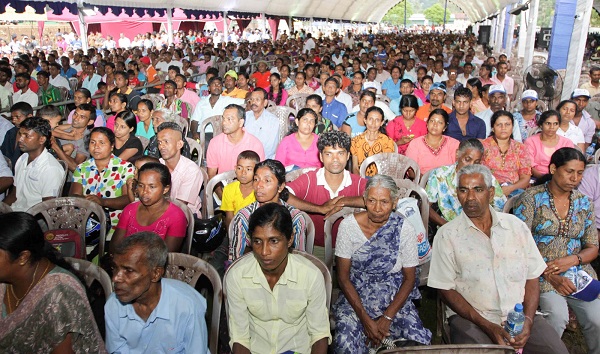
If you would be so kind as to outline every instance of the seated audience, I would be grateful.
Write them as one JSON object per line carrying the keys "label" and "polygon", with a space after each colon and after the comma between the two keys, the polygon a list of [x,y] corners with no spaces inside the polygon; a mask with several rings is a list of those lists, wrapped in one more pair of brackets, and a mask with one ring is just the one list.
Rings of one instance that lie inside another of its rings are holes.
{"label": "seated audience", "polygon": [[335,250],[337,270],[341,293],[333,309],[336,324],[334,342],[334,353],[366,353],[384,346],[381,341],[385,339],[389,341],[405,340],[418,345],[429,345],[431,340],[431,332],[423,325],[413,301],[420,297],[416,279],[416,269],[418,262],[417,237],[413,226],[397,213],[393,212],[398,200],[399,190],[392,178],[384,175],[375,175],[367,183],[364,195],[365,211],[353,214],[345,218],[340,224]]}
{"label": "seated audience", "polygon": [[[304,353],[325,354],[331,341],[325,285],[321,271],[310,261],[300,255],[289,253],[295,238],[292,217],[287,207],[274,203],[266,203],[254,211],[248,221],[248,235],[254,256],[245,257],[235,264],[226,275],[224,284],[227,295],[228,320],[230,339],[229,343],[233,353]],[[266,303],[271,306],[262,306]]]}
{"label": "seated audience", "polygon": [[446,98],[446,94],[447,90],[445,85],[440,82],[432,84],[428,95],[428,102],[421,106],[416,113],[417,119],[425,120],[426,121],[430,114],[437,109],[443,109],[446,113],[450,114],[452,111],[452,109],[444,104]]}
{"label": "seated audience", "polygon": [[[523,141],[525,141],[538,127],[537,122],[542,112],[537,110],[538,96],[536,90],[525,90],[522,95],[521,100],[521,105],[522,107],[520,111],[514,113],[514,121],[518,124]],[[575,113],[573,110],[573,117]]]}
{"label": "seated audience", "polygon": [[447,129],[444,134],[449,136],[459,141],[461,141],[472,138],[483,139],[487,138],[485,122],[471,113],[470,109],[472,98],[472,92],[468,89],[460,86],[454,93],[453,110],[449,115],[449,124]]}
{"label": "seated audience", "polygon": [[[76,108],[83,104],[92,104],[92,95],[90,91],[84,88],[80,88],[74,92],[73,99]],[[96,114],[95,117],[96,117],[93,124],[94,127],[101,126],[105,126],[106,123],[104,113],[101,109],[95,109]],[[67,118],[67,123],[71,124],[75,110],[74,108],[69,114]]]}
{"label": "seated audience", "polygon": [[[157,158],[160,158],[160,154],[158,146],[158,140],[156,134],[158,132],[158,128],[161,124],[166,122],[175,123],[175,117],[174,113],[167,109],[157,109],[152,111],[151,115],[151,119],[154,132],[154,136],[151,137],[147,146],[144,152],[145,155]],[[189,143],[184,138],[183,143],[183,147],[181,150],[181,155],[189,159],[191,157],[191,153]]]}
{"label": "seated audience", "polygon": [[[546,265],[536,246],[530,231],[525,224],[512,215],[494,211],[489,205],[494,193],[491,173],[487,167],[480,165],[471,165],[458,170],[457,186],[458,198],[465,212],[439,229],[434,239],[428,285],[439,290],[442,301],[447,304],[447,314],[452,344],[487,344],[510,345],[516,349],[524,348],[524,352],[541,354],[558,353],[564,354],[569,353],[557,333],[541,315],[536,315],[539,298],[539,277],[546,270]],[[518,303],[522,303],[525,317],[522,333],[512,338],[502,325],[508,314]],[[490,247],[490,242],[499,243],[494,247]]]}
{"label": "seated audience", "polygon": [[3,305],[0,321],[0,351],[4,353],[105,353],[104,344],[93,315],[86,292],[80,280],[71,273],[73,269],[44,238],[44,234],[34,216],[23,212],[15,212],[0,215],[0,252],[2,253],[0,287],[0,301]]}
{"label": "seated audience", "polygon": [[321,162],[319,159],[317,145],[318,135],[313,132],[318,118],[316,112],[309,108],[303,108],[298,113],[295,120],[295,128],[285,137],[280,141],[276,154],[275,159],[279,161],[285,166],[295,166],[295,168],[321,167]]}
{"label": "seated audience", "polygon": [[17,142],[22,154],[17,161],[14,167],[14,185],[4,202],[12,207],[13,211],[26,211],[40,202],[61,196],[64,178],[66,172],[54,157],[48,151],[46,147],[50,145],[51,133],[49,122],[41,117],[31,117],[24,120],[19,126],[19,131],[17,135]]}
{"label": "seated audience", "polygon": [[286,207],[291,212],[293,223],[293,247],[304,252],[306,244],[306,221],[300,211],[294,207],[286,203],[289,193],[285,187],[285,168],[279,161],[268,159],[257,164],[254,169],[254,176],[253,187],[256,201],[240,210],[233,218],[234,230],[232,235],[229,235],[229,260],[232,261],[240,257],[250,250],[246,247],[252,245],[248,231],[248,222],[252,214],[261,206],[267,203],[277,203]]}
{"label": "seated audience", "polygon": [[129,203],[128,194],[127,180],[133,177],[134,167],[131,163],[123,160],[113,154],[115,139],[114,133],[106,127],[96,127],[91,131],[89,141],[89,150],[91,158],[78,165],[74,172],[69,194],[83,197],[103,207],[110,218],[110,229],[107,227],[107,239],[111,238],[120,216],[123,208]]}
{"label": "seated audience", "polygon": [[136,114],[139,121],[136,126],[135,135],[144,137],[149,140],[155,136],[154,125],[153,127],[152,117],[154,110],[154,106],[152,102],[148,99],[141,99],[137,107]]}
{"label": "seated audience", "polygon": [[436,109],[430,113],[427,122],[427,134],[421,137],[412,140],[407,147],[405,155],[418,163],[422,175],[428,171],[437,167],[453,164],[456,160],[456,152],[459,145],[459,141],[453,138],[442,135],[448,126],[449,117],[447,112],[442,109]]}
{"label": "seated audience", "polygon": [[126,110],[128,106],[127,103],[127,99],[126,95],[116,92],[112,92],[107,100],[109,108],[112,113],[107,119],[106,123],[106,127],[113,131],[114,131],[114,127],[116,116],[119,113]]}
{"label": "seated audience", "polygon": [[584,135],[580,128],[573,123],[572,122],[575,115],[577,109],[577,105],[574,101],[568,100],[564,100],[559,103],[556,109],[560,114],[560,122],[559,127],[556,133],[561,136],[567,138],[572,141],[574,145],[578,147],[582,152],[585,152],[585,140]]}
{"label": "seated audience", "polygon": [[586,341],[589,353],[600,353],[600,319],[596,315],[600,310],[600,300],[596,298],[583,300],[573,293],[581,289],[573,283],[573,279],[581,278],[580,271],[597,280],[597,274],[590,264],[598,256],[598,235],[595,223],[594,206],[589,198],[575,189],[581,180],[585,167],[585,157],[579,150],[572,148],[561,148],[553,153],[549,163],[550,180],[543,184],[527,189],[515,203],[514,214],[523,221],[531,231],[534,240],[545,262],[544,272],[539,279],[540,293],[540,310],[547,313],[546,319],[560,338],[569,322],[569,308],[575,313]]}
{"label": "seated audience", "polygon": [[320,136],[324,133],[329,132],[334,130],[334,126],[332,122],[328,119],[322,116],[323,103],[323,99],[317,94],[312,94],[307,97],[306,102],[306,108],[311,108],[318,115],[318,119],[314,131],[314,133]]}
{"label": "seated audience", "polygon": [[494,113],[491,118],[492,131],[492,135],[488,138],[482,141],[484,152],[481,163],[489,168],[494,176],[501,185],[504,195],[511,197],[522,193],[529,185],[530,179],[532,174],[531,169],[531,160],[524,144],[518,142],[511,138],[512,134],[514,121],[513,116],[510,112],[501,110]]}
{"label": "seated audience", "polygon": [[143,147],[141,142],[135,135],[136,126],[137,126],[135,114],[129,110],[125,110],[116,115],[114,130],[115,136],[115,144],[113,154],[123,160],[133,162],[140,157],[143,156]]}
{"label": "seated audience", "polygon": [[[354,174],[359,174],[360,168],[363,162],[366,158],[380,153],[389,152],[396,152],[396,146],[394,141],[385,134],[383,112],[379,107],[372,107],[367,109],[365,121],[366,131],[355,137],[352,140],[350,152],[352,153],[352,169]],[[372,164],[367,167],[365,174],[370,177],[377,173],[376,165]]]}
{"label": "seated audience", "polygon": [[267,94],[267,98],[269,101],[273,101],[276,105],[281,106],[286,106],[288,96],[288,92],[284,89],[280,74],[276,73],[271,73],[269,80],[270,84],[266,89]]}
{"label": "seated audience", "polygon": [[483,86],[479,78],[474,77],[467,80],[466,88],[472,91],[472,99],[470,105],[471,113],[475,115],[489,108],[483,100],[483,96],[485,93],[483,89]]}
{"label": "seated audience", "polygon": [[561,136],[556,133],[560,124],[560,113],[553,110],[543,112],[538,121],[538,125],[541,129],[540,133],[529,137],[525,142],[525,146],[531,160],[532,166],[532,175],[536,178],[540,178],[549,173],[550,156],[557,150],[563,147],[574,147],[573,142],[567,138]]}
{"label": "seated audience", "polygon": [[235,172],[236,180],[228,184],[223,188],[221,210],[225,212],[225,223],[228,228],[234,216],[238,211],[256,201],[253,188],[254,168],[260,161],[259,155],[255,152],[251,150],[245,150],[238,155],[236,165],[234,170]]}
{"label": "seated audience", "polygon": [[345,119],[340,129],[341,131],[346,133],[352,138],[356,137],[362,133],[366,130],[366,112],[369,108],[374,106],[376,99],[376,95],[372,92],[368,90],[364,90],[360,95],[359,110],[355,112],[350,113]]}
{"label": "seated audience", "polygon": [[278,118],[266,109],[268,103],[267,96],[267,92],[258,86],[249,96],[250,110],[246,112],[244,125],[246,131],[256,137],[263,145],[265,156],[268,159],[274,159],[277,147],[280,140],[279,131],[280,124]]}
{"label": "seated audience", "polygon": [[25,119],[33,116],[33,109],[31,105],[25,102],[17,102],[11,106],[10,111],[11,119],[13,127],[8,130],[4,136],[4,139],[0,148],[0,152],[11,161],[13,171],[17,161],[22,153],[19,147],[18,140],[19,126]]}
{"label": "seated audience", "polygon": [[146,352],[150,348],[164,353],[171,352],[195,353],[204,354],[208,353],[208,338],[205,316],[207,306],[206,301],[194,288],[179,280],[163,278],[167,261],[168,250],[163,240],[153,232],[139,232],[126,238],[113,250],[113,280],[115,290],[105,305],[106,334],[106,348],[109,353],[119,353]]}
{"label": "seated audience", "polygon": [[427,124],[422,120],[416,119],[415,115],[419,107],[417,97],[411,94],[407,94],[401,96],[399,103],[400,110],[402,114],[391,121],[386,126],[387,135],[398,145],[398,153],[405,154],[409,144],[413,139],[418,138],[427,134]]}

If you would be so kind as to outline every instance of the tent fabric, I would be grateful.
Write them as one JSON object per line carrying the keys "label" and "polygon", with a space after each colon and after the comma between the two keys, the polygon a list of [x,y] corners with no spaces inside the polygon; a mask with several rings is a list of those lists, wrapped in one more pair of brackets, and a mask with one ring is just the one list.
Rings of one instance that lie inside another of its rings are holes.
{"label": "tent fabric", "polygon": [[[398,0],[361,1],[355,0],[331,0],[327,1],[319,0],[292,1],[288,0],[224,0],[220,1],[208,0],[197,0],[193,1],[185,0],[128,0],[126,6],[131,8],[144,9],[150,12],[154,9],[179,8],[186,10],[195,10],[203,12],[221,12],[230,10],[255,14],[264,13],[273,16],[315,18],[364,22],[379,22],[391,7],[397,4]],[[509,4],[515,4],[519,0],[480,0],[456,1],[450,0],[461,8],[473,22],[481,20],[497,13]],[[65,4],[70,9],[76,6],[77,0],[56,1],[50,0],[41,0],[19,1],[13,0],[17,7],[24,8],[21,3],[29,4],[37,9],[43,7],[47,4],[53,8],[58,7],[54,4]],[[84,0],[83,5],[118,7],[122,7],[123,0]],[[0,4],[11,2],[8,0],[0,0]]]}

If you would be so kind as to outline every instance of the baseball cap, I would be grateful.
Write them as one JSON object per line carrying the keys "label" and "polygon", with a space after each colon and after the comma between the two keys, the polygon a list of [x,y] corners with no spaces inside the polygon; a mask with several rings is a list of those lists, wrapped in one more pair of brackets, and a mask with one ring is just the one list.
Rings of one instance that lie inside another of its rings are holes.
{"label": "baseball cap", "polygon": [[569,296],[585,301],[592,301],[598,298],[600,294],[600,281],[594,279],[586,272],[582,270],[578,270],[576,274],[576,286],[577,290]]}
{"label": "baseball cap", "polygon": [[230,70],[225,73],[224,77],[229,76],[230,76],[236,80],[238,79],[238,76],[235,70]]}
{"label": "baseball cap", "polygon": [[373,88],[377,89],[377,87],[375,83],[373,82],[367,82],[363,84],[363,89],[365,90],[369,88]]}
{"label": "baseball cap", "polygon": [[580,97],[585,96],[588,98],[590,98],[591,97],[589,91],[586,89],[575,89],[571,97],[572,98]]}
{"label": "baseball cap", "polygon": [[528,99],[537,100],[538,100],[538,95],[536,91],[534,90],[527,90],[523,92],[522,96],[522,100]]}
{"label": "baseball cap", "polygon": [[447,91],[445,84],[441,83],[442,82],[438,82],[433,84],[432,84],[430,88],[430,91],[436,90],[440,90],[446,93]]}
{"label": "baseball cap", "polygon": [[149,65],[150,63],[150,58],[146,56],[143,57],[138,60],[142,63],[146,65]]}
{"label": "baseball cap", "polygon": [[505,88],[501,85],[495,84],[497,85],[494,85],[490,86],[488,95],[491,95],[495,93],[501,93],[506,94],[506,92]]}

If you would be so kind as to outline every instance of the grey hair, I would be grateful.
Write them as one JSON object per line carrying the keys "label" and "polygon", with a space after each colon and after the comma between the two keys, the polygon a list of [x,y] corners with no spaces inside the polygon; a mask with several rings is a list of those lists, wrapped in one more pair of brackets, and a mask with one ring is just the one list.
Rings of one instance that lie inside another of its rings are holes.
{"label": "grey hair", "polygon": [[482,155],[484,152],[484,147],[482,143],[478,139],[474,138],[470,138],[462,141],[460,143],[457,151],[458,155],[462,155],[465,151],[472,149],[478,150]]}
{"label": "grey hair", "polygon": [[493,182],[492,174],[489,168],[483,165],[479,164],[474,164],[472,165],[468,165],[461,168],[457,173],[457,180],[460,180],[461,176],[465,175],[478,174],[482,174],[486,187],[489,188],[493,186],[492,180]]}
{"label": "grey hair", "polygon": [[167,262],[168,250],[164,241],[154,232],[145,231],[132,234],[131,236],[125,238],[115,249],[114,254],[122,255],[128,252],[132,247],[142,247],[146,256],[146,263],[150,268],[161,267],[165,267]]}
{"label": "grey hair", "polygon": [[399,196],[399,190],[393,178],[386,175],[378,174],[368,179],[366,186],[363,196],[366,198],[370,189],[376,187],[381,187],[390,190],[390,195],[393,200],[397,200]]}
{"label": "grey hair", "polygon": [[162,113],[162,115],[164,122],[175,122],[175,113],[172,111],[168,109],[164,108],[159,108],[161,109],[156,109],[154,110],[155,114],[157,112]]}

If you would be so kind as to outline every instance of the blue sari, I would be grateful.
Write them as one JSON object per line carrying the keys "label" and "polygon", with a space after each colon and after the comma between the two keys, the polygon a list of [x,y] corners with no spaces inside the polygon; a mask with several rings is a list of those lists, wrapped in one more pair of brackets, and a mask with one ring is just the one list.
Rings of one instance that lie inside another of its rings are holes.
{"label": "blue sari", "polygon": [[[390,304],[402,285],[404,278],[402,271],[391,273],[397,260],[403,218],[397,214],[392,212],[387,223],[382,227],[362,246],[354,252],[351,258],[350,281],[356,290],[367,313],[373,319],[380,317]],[[335,327],[335,353],[368,353],[369,348],[365,345],[366,337],[363,325],[342,292],[333,310],[336,323]],[[431,340],[431,332],[424,327],[412,300],[420,298],[420,294],[417,288],[418,279],[401,310],[394,316],[390,328],[390,339],[395,341],[401,339],[410,340],[427,345]]]}

